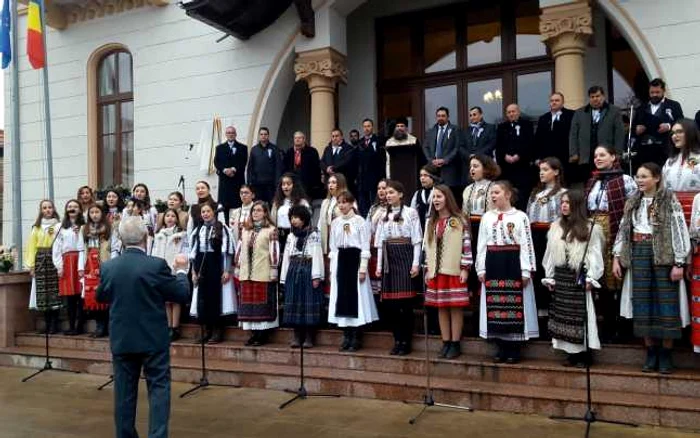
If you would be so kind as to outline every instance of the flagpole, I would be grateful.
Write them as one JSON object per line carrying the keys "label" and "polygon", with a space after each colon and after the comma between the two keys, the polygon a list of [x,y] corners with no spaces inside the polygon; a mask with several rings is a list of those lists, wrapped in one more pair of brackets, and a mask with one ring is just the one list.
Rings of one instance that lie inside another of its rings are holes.
{"label": "flagpole", "polygon": [[19,78],[17,17],[18,7],[17,0],[11,0],[12,7],[10,9],[11,13],[12,75],[12,82],[11,86],[12,90],[12,129],[10,138],[11,142],[12,187],[13,239],[14,244],[17,249],[17,265],[16,269],[21,269],[23,265],[22,262],[23,252],[22,231],[21,174],[20,149],[20,116],[19,93]]}
{"label": "flagpole", "polygon": [[41,28],[43,41],[44,59],[43,75],[44,89],[45,130],[46,142],[47,169],[48,189],[48,199],[54,200],[53,158],[52,153],[51,119],[49,93],[48,72],[47,44],[46,39],[46,28],[45,5],[45,0],[40,0]]}

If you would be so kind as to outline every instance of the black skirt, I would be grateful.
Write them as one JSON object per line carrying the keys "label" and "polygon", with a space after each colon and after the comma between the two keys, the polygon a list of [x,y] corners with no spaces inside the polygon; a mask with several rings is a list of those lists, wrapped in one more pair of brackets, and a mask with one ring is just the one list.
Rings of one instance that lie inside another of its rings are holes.
{"label": "black skirt", "polygon": [[358,248],[340,248],[338,251],[338,257],[334,279],[336,281],[337,295],[335,314],[336,317],[358,318],[358,274],[360,263],[361,250]]}
{"label": "black skirt", "polygon": [[220,251],[214,252],[197,252],[194,262],[194,266],[199,270],[198,277],[197,317],[201,324],[212,325],[218,322],[221,316],[222,310],[222,286],[221,279],[223,272],[223,257]]}

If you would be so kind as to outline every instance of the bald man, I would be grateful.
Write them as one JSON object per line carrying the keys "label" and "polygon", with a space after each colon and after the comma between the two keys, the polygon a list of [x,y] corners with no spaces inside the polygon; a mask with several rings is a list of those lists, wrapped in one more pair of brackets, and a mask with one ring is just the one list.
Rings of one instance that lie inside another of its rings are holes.
{"label": "bald man", "polygon": [[216,149],[214,163],[219,177],[218,196],[218,202],[223,207],[226,223],[228,223],[228,216],[230,209],[240,207],[241,203],[239,195],[240,188],[245,182],[245,173],[248,157],[248,150],[247,146],[237,141],[237,133],[236,128],[232,126],[228,126],[225,132],[227,141],[217,146]]}
{"label": "bald man", "polygon": [[532,155],[532,145],[534,134],[532,122],[521,118],[520,107],[516,104],[509,104],[506,109],[506,120],[498,126],[496,152],[496,159],[502,171],[501,178],[509,181],[518,189],[519,195],[516,207],[525,211],[531,188],[532,178],[530,170],[530,163]]}

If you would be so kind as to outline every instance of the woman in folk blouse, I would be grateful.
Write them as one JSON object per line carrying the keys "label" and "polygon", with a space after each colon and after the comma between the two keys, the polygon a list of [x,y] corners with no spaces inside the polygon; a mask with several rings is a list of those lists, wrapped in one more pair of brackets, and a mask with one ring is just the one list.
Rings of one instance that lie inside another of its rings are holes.
{"label": "woman in folk blouse", "polygon": [[622,268],[627,269],[622,294],[620,313],[623,317],[633,319],[634,335],[643,338],[647,349],[647,358],[642,368],[644,372],[658,371],[663,374],[670,374],[672,370],[671,352],[674,340],[682,338],[682,328],[689,324],[687,297],[683,275],[690,249],[690,238],[681,207],[673,192],[663,188],[660,167],[655,163],[645,163],[640,166],[636,175],[639,192],[627,201],[613,251],[614,257],[613,271],[618,280],[623,278]]}
{"label": "woman in folk blouse", "polygon": [[370,233],[370,250],[371,256],[369,262],[368,270],[371,282],[372,291],[376,295],[380,293],[381,287],[381,278],[376,275],[377,259],[377,249],[374,240],[375,236],[380,220],[386,215],[387,207],[386,195],[387,179],[382,179],[378,182],[377,189],[377,195],[375,199],[375,203],[371,206],[366,219],[368,229]]}
{"label": "woman in folk blouse", "polygon": [[696,193],[700,192],[700,141],[697,128],[694,121],[689,119],[681,119],[672,126],[671,133],[672,146],[669,152],[669,157],[663,167],[662,174],[665,186],[669,190],[674,191],[683,208],[687,220],[689,220],[693,201]]}
{"label": "woman in folk blouse", "polygon": [[537,269],[533,285],[535,290],[539,316],[547,316],[550,300],[550,294],[547,288],[540,282],[544,276],[544,271],[542,265],[542,259],[547,246],[547,234],[551,223],[557,220],[561,213],[561,197],[567,191],[563,187],[564,176],[562,163],[556,157],[547,157],[539,162],[539,175],[540,181],[537,187],[532,191],[528,203],[527,212],[531,223],[533,242],[535,247],[536,263]]}
{"label": "woman in folk blouse", "polygon": [[497,181],[491,188],[490,196],[496,208],[486,212],[482,218],[479,237],[476,264],[477,274],[482,285],[479,334],[482,338],[496,340],[497,352],[494,358],[495,362],[517,363],[520,359],[521,342],[539,337],[536,303],[531,279],[536,268],[534,250],[529,219],[526,214],[512,206],[517,196],[511,184],[506,181]]}
{"label": "woman in folk blouse", "polygon": [[339,351],[358,351],[361,347],[361,327],[379,319],[368,276],[368,264],[370,256],[370,235],[367,223],[355,210],[356,200],[350,192],[345,191],[339,194],[337,198],[340,215],[333,220],[330,231],[330,296],[328,322],[343,328],[344,336]]}
{"label": "woman in folk blouse", "polygon": [[431,215],[427,221],[424,240],[427,269],[425,276],[426,286],[425,305],[437,308],[443,346],[439,354],[441,358],[454,359],[461,354],[461,340],[464,317],[463,309],[470,303],[467,281],[472,262],[472,256],[468,222],[460,210],[450,188],[445,185],[437,185],[433,191]]}

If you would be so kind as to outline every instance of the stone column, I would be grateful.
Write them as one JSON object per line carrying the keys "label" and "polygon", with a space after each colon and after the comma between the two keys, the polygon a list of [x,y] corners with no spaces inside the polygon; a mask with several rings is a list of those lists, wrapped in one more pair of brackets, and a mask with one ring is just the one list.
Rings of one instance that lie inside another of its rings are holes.
{"label": "stone column", "polygon": [[567,108],[576,109],[586,104],[584,69],[584,58],[588,41],[593,32],[591,8],[588,1],[578,1],[570,3],[543,8],[540,20],[540,32],[543,40],[549,47],[555,62],[555,91],[563,92]]}
{"label": "stone column", "polygon": [[311,130],[309,142],[322,154],[324,148],[329,141],[331,132],[335,127],[335,108],[336,86],[338,82],[347,83],[347,73],[345,65],[345,56],[330,47],[299,53],[295,62],[294,68],[296,76],[296,81],[305,80],[308,84],[311,97]]}

